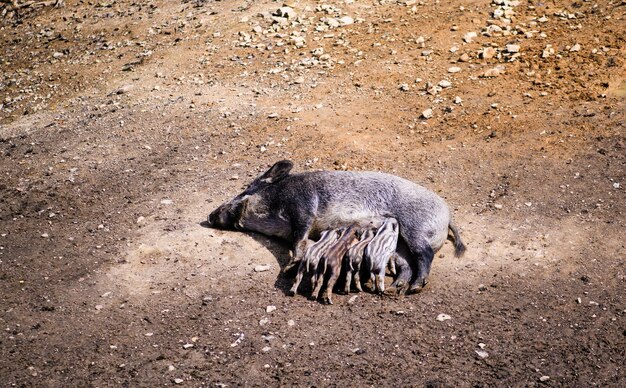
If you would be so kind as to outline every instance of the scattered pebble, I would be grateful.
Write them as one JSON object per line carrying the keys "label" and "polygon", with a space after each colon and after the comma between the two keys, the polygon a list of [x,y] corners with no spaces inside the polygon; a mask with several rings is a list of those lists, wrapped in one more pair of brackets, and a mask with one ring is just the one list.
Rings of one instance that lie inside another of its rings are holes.
{"label": "scattered pebble", "polygon": [[494,57],[497,53],[496,49],[492,47],[486,47],[479,54],[482,59],[490,59]]}
{"label": "scattered pebble", "polygon": [[543,376],[542,376],[538,379],[542,382],[545,382],[549,380],[550,380],[550,376],[545,375]]}
{"label": "scattered pebble", "polygon": [[577,52],[581,50],[581,45],[579,44],[575,44],[575,45],[571,47],[569,51],[572,52]]}
{"label": "scattered pebble", "polygon": [[429,119],[433,117],[433,110],[429,108],[429,109],[424,110],[421,114],[421,117],[424,119]]}
{"label": "scattered pebble", "polygon": [[509,44],[507,45],[506,46],[506,51],[509,53],[516,53],[520,52],[520,46],[518,45],[513,44]]}
{"label": "scattered pebble", "polygon": [[496,66],[495,68],[489,69],[485,71],[482,75],[482,77],[486,78],[490,78],[497,77],[504,73],[505,69],[504,70],[504,66]]}
{"label": "scattered pebble", "polygon": [[175,384],[182,384],[184,381],[185,380],[178,378],[176,378],[173,380]]}
{"label": "scattered pebble", "polygon": [[266,308],[266,312],[269,313],[270,313],[276,310],[277,309],[276,306],[270,305],[269,304]]}
{"label": "scattered pebble", "polygon": [[448,88],[452,87],[452,83],[450,81],[446,80],[442,80],[437,84],[442,88]]}
{"label": "scattered pebble", "polygon": [[477,33],[474,31],[472,31],[465,34],[464,34],[463,38],[464,42],[469,43],[473,41],[473,39],[477,37]]}
{"label": "scattered pebble", "polygon": [[453,318],[449,315],[442,313],[438,315],[436,319],[438,320],[436,321],[441,321],[441,322],[452,319]]}
{"label": "scattered pebble", "polygon": [[235,347],[239,345],[243,340],[245,338],[245,334],[244,333],[240,333],[238,337],[234,342],[230,344],[231,347]]}
{"label": "scattered pebble", "polygon": [[170,205],[174,203],[174,201],[170,199],[164,199],[160,201],[161,204],[166,205]]}
{"label": "scattered pebble", "polygon": [[254,268],[254,272],[264,272],[270,270],[271,266],[268,264],[262,264],[260,265],[256,265]]}
{"label": "scattered pebble", "polygon": [[354,19],[352,17],[346,16],[344,16],[340,18],[339,21],[342,26],[345,26],[350,25],[354,23]]}
{"label": "scattered pebble", "polygon": [[457,103],[457,105],[462,103],[463,101],[461,97],[458,96],[457,95],[453,101],[456,105]]}
{"label": "scattered pebble", "polygon": [[189,349],[194,347],[194,345],[190,343],[186,343],[188,344],[184,344],[183,347],[185,349]]}
{"label": "scattered pebble", "polygon": [[477,350],[475,351],[478,356],[483,359],[488,357],[489,356],[488,352],[481,350]]}
{"label": "scattered pebble", "polygon": [[446,70],[450,73],[457,73],[461,71],[461,69],[462,68],[454,66],[456,67],[451,67]]}

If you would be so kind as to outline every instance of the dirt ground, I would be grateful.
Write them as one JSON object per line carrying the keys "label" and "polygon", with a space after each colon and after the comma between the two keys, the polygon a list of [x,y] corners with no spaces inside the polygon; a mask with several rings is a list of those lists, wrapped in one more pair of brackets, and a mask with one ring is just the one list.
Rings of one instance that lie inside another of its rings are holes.
{"label": "dirt ground", "polygon": [[[0,96],[0,373],[2,386],[429,386],[626,386],[626,267],[624,234],[626,223],[626,4],[622,1],[393,1],[389,0],[299,1],[247,1],[66,1],[63,6],[25,7],[15,14],[5,2],[0,9]],[[256,175],[281,158],[293,160],[298,172],[320,169],[381,170],[409,178],[434,190],[449,202],[469,251],[458,260],[448,242],[435,258],[428,287],[420,294],[394,297],[365,294],[336,295],[333,306],[285,295],[293,278],[280,273],[289,258],[290,245],[261,235],[217,230],[200,226],[210,211],[239,192]],[[269,271],[253,271],[265,263]]]}

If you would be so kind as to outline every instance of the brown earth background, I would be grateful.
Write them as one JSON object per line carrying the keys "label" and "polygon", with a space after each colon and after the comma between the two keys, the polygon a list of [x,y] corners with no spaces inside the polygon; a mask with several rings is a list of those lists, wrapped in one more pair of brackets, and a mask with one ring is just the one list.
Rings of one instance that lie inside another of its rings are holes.
{"label": "brown earth background", "polygon": [[[294,1],[285,4],[274,1],[66,1],[60,6],[31,4],[15,12],[10,4],[0,3],[0,385],[5,386],[428,386],[626,386],[626,274],[624,233],[626,224],[626,5],[625,1],[392,0]],[[332,307],[285,294],[293,279],[280,273],[289,257],[289,245],[260,235],[209,229],[200,225],[210,211],[239,192],[251,179],[279,159],[293,159],[297,172],[321,169],[378,170],[396,174],[430,187],[449,202],[469,251],[456,259],[448,242],[436,257],[428,288],[416,295],[382,298],[371,293],[336,295]],[[254,272],[260,264],[269,264],[270,271]]]}

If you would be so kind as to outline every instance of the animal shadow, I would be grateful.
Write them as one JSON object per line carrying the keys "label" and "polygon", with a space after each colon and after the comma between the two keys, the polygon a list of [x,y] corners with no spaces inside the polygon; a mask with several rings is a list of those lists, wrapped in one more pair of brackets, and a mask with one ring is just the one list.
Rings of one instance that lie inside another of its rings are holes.
{"label": "animal shadow", "polygon": [[290,254],[291,244],[283,240],[266,236],[258,233],[246,231],[238,231],[228,230],[212,227],[206,220],[199,223],[200,227],[222,231],[227,231],[245,234],[266,248],[275,258],[280,270],[275,282],[274,286],[282,291],[286,296],[291,286],[294,278],[297,272],[297,267],[286,270],[287,266],[290,261]]}

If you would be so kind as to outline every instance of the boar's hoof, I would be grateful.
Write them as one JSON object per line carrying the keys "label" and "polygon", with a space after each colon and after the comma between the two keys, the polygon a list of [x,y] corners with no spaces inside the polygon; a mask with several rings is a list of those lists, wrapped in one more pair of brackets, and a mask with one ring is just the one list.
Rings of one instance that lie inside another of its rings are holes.
{"label": "boar's hoof", "polygon": [[412,284],[408,292],[410,294],[414,294],[419,293],[425,288],[428,283],[426,280],[421,282],[419,281],[418,281]]}
{"label": "boar's hoof", "polygon": [[398,279],[392,283],[390,287],[393,291],[394,289],[397,295],[402,295],[406,294],[409,289],[409,283],[404,280],[400,279]]}
{"label": "boar's hoof", "polygon": [[397,287],[389,286],[384,290],[383,295],[388,296],[394,296],[399,295],[399,289],[395,288]]}

